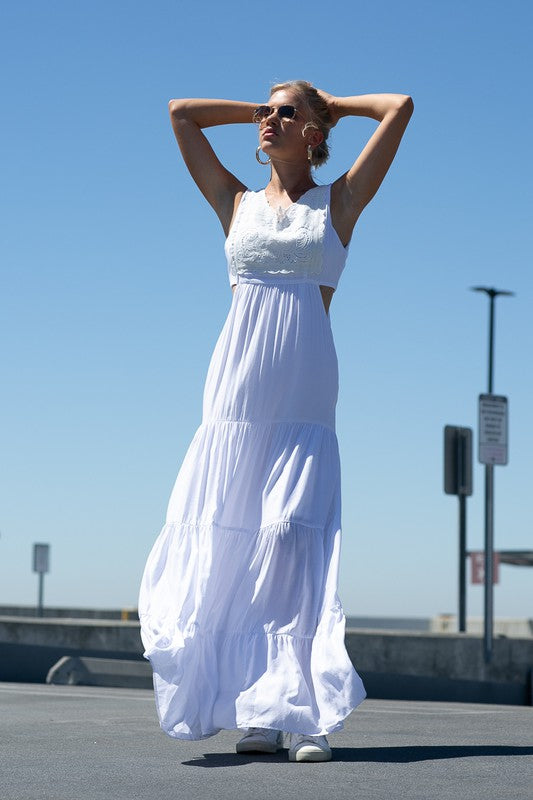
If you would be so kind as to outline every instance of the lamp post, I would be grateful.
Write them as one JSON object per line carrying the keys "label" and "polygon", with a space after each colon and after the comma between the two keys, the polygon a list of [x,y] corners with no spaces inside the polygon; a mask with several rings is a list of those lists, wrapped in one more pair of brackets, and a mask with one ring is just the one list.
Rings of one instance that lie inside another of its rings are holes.
{"label": "lamp post", "polygon": [[[493,634],[493,563],[494,541],[494,464],[485,464],[485,552],[484,609],[484,654],[486,663],[491,662]],[[488,395],[493,394],[494,336],[494,313],[495,297],[500,296],[514,296],[514,292],[500,290],[490,287],[477,286],[471,287],[471,291],[484,292],[490,299],[489,316],[488,377]]]}

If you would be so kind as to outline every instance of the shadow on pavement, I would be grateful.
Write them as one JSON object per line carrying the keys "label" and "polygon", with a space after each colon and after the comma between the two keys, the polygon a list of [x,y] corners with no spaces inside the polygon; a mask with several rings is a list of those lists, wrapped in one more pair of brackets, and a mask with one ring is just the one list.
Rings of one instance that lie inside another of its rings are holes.
{"label": "shadow on pavement", "polygon": [[[333,762],[406,763],[434,760],[485,757],[533,756],[533,746],[527,747],[490,745],[470,746],[422,746],[394,747],[350,748],[333,747]],[[191,760],[182,762],[182,765],[208,768],[245,766],[255,762],[288,763],[286,750],[272,755],[260,754],[240,755],[233,753],[209,753]]]}
{"label": "shadow on pavement", "polygon": [[391,763],[406,763],[430,760],[457,759],[475,757],[533,755],[533,747],[522,747],[494,745],[464,746],[444,745],[429,746],[419,745],[421,746],[354,748],[334,748],[333,755],[335,761],[366,762]]}
{"label": "shadow on pavement", "polygon": [[192,766],[208,768],[244,766],[254,763],[288,763],[287,750],[282,750],[275,754],[247,754],[225,753],[208,753],[201,756],[181,763],[186,766]]}

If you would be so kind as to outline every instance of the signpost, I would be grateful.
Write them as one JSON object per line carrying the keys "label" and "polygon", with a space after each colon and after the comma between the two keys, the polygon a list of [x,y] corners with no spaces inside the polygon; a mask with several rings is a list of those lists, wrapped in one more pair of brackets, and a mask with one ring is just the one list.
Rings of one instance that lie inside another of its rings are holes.
{"label": "signpost", "polygon": [[[485,464],[485,591],[484,614],[484,658],[486,663],[490,663],[492,656],[493,632],[493,558],[494,542],[493,519],[494,491],[494,464],[507,464],[507,399],[493,395],[494,349],[494,321],[495,299],[499,296],[513,296],[513,292],[497,289],[493,287],[475,286],[472,290],[486,294],[489,299],[488,389],[487,394],[480,396],[479,460]],[[503,400],[505,405],[505,411],[503,411]]]}
{"label": "signpost", "polygon": [[494,615],[493,602],[494,566],[494,465],[506,465],[508,461],[508,402],[506,397],[489,393],[479,395],[479,447],[478,458],[479,462],[485,465],[486,478],[485,483],[485,561],[484,565],[485,589],[485,623],[484,636],[485,660],[488,664],[492,658],[493,636],[493,619]]}
{"label": "signpost", "polygon": [[444,489],[447,494],[457,495],[459,500],[459,574],[458,578],[459,600],[458,614],[459,632],[466,632],[466,497],[471,495],[473,490],[472,481],[472,430],[468,428],[452,426],[444,426]]}
{"label": "signpost", "polygon": [[44,574],[49,572],[49,558],[50,548],[49,544],[35,543],[33,549],[33,571],[39,573],[38,604],[38,616],[43,617],[43,600],[44,578]]}

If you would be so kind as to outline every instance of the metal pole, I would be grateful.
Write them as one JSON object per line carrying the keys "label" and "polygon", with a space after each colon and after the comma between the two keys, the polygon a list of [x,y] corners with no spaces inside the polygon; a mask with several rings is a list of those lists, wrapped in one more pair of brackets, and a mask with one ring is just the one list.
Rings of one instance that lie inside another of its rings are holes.
{"label": "metal pole", "polygon": [[493,641],[493,561],[494,539],[493,514],[494,504],[494,465],[486,465],[485,470],[485,572],[484,595],[484,653],[485,663],[490,663],[492,657]]}
{"label": "metal pole", "polygon": [[459,428],[457,439],[457,483],[459,506],[459,585],[458,628],[459,632],[466,632],[466,571],[465,567],[466,557],[466,499],[465,495],[466,471],[466,445],[465,436],[463,430]]}
{"label": "metal pole", "polygon": [[39,572],[39,578],[38,601],[38,616],[41,617],[43,616],[43,600],[44,578],[44,572]]}
{"label": "metal pole", "polygon": [[[494,538],[493,518],[494,500],[494,465],[485,465],[485,542],[484,621],[484,655],[485,663],[489,664],[492,658],[493,642],[493,560]],[[488,291],[490,301],[489,310],[488,394],[492,394],[493,388],[494,330],[494,303],[497,292],[493,289]]]}
{"label": "metal pole", "polygon": [[466,496],[460,493],[459,498],[459,615],[458,626],[459,632],[466,632]]}
{"label": "metal pole", "polygon": [[[484,655],[486,664],[491,661],[493,644],[493,562],[494,540],[494,465],[485,465],[485,571],[484,594]],[[471,289],[475,291],[484,292],[490,298],[489,319],[489,343],[488,366],[488,394],[493,394],[494,326],[494,302],[496,297],[500,295],[513,296],[514,292],[479,286]]]}
{"label": "metal pole", "polygon": [[488,292],[490,300],[489,323],[489,352],[488,356],[489,360],[488,367],[488,393],[493,394],[493,360],[494,338],[494,302],[496,294],[496,290],[493,289]]}

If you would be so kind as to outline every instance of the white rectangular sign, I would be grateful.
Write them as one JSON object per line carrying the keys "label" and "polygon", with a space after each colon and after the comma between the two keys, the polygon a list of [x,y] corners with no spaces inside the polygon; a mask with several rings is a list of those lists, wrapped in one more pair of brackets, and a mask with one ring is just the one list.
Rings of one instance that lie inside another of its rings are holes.
{"label": "white rectangular sign", "polygon": [[508,461],[508,404],[507,397],[488,394],[481,394],[479,398],[479,462],[488,465],[506,465]]}

